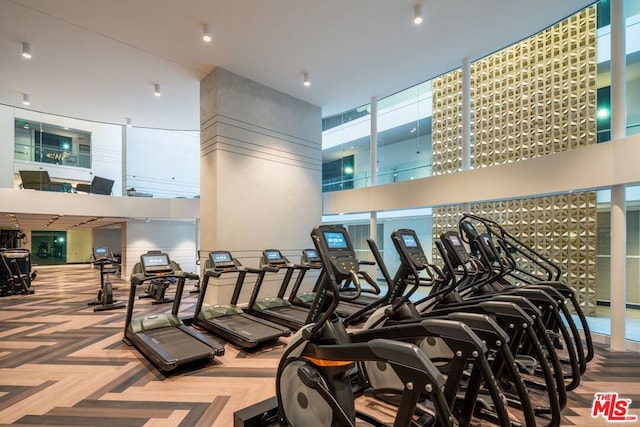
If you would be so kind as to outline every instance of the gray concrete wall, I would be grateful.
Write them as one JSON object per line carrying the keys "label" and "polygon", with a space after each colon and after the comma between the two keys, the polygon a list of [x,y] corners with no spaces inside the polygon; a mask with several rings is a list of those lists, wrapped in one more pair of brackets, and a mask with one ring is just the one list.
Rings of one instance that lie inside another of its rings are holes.
{"label": "gray concrete wall", "polygon": [[[245,265],[257,266],[260,250],[268,248],[278,248],[284,250],[300,249],[312,245],[308,234],[314,225],[320,223],[322,210],[321,183],[321,130],[322,114],[320,108],[220,68],[216,68],[201,83],[201,249],[206,250],[228,250],[243,254]],[[221,284],[208,293],[207,302],[227,302],[231,293],[230,285]]]}

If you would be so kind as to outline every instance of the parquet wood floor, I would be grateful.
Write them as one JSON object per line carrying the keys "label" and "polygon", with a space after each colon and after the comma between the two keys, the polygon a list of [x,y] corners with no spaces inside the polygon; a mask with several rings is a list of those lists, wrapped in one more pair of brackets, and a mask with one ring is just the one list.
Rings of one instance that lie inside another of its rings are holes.
{"label": "parquet wood floor", "polygon": [[[0,298],[0,425],[42,426],[51,425],[118,426],[231,426],[234,411],[274,395],[274,374],[286,341],[248,353],[227,344],[225,355],[204,366],[196,366],[165,376],[155,368],[135,349],[121,342],[125,309],[95,313],[86,303],[95,298],[99,285],[99,271],[84,266],[38,267],[38,278],[33,284],[35,295]],[[637,352],[613,353],[600,346],[596,357],[577,391],[569,393],[570,401],[564,412],[564,426],[616,425],[589,416],[595,392],[614,391],[632,401],[630,413],[640,415],[640,364]],[[150,300],[137,300],[135,314],[170,310],[169,305],[152,306]],[[112,278],[116,298],[126,300],[129,286],[127,282]],[[186,316],[192,315],[196,297],[185,293],[181,313]],[[373,405],[365,400],[359,406]]]}

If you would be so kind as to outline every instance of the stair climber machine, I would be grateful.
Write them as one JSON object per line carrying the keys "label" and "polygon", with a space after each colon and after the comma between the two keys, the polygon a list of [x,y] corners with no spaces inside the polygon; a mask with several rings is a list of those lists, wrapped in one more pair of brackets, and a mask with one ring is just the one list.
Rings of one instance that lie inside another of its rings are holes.
{"label": "stair climber machine", "polygon": [[[474,371],[489,374],[485,356],[487,349],[477,335],[461,322],[441,319],[427,320],[409,325],[348,333],[340,317],[334,313],[340,298],[339,285],[349,279],[359,287],[358,268],[359,264],[346,230],[342,227],[321,225],[314,228],[311,235],[325,270],[325,274],[311,306],[307,322],[291,339],[279,364],[276,379],[276,397],[236,412],[234,416],[234,426],[250,426],[265,425],[354,427],[357,419],[375,426],[452,426],[458,424],[451,414],[450,399],[458,390],[463,372],[447,371],[447,380],[418,346],[408,341],[418,336],[442,337],[455,346],[455,352],[464,360],[475,360]],[[401,385],[397,401],[397,408],[392,424],[385,424],[371,414],[355,410],[355,400],[362,392],[363,383],[354,385],[354,380],[360,381],[363,361],[383,364],[397,376]],[[418,401],[429,401],[429,412],[416,412]],[[478,383],[467,385],[469,401],[478,387]],[[499,416],[505,426],[508,421],[508,415],[504,409]],[[476,381],[481,377],[471,374]]]}
{"label": "stair climber machine", "polygon": [[115,300],[113,296],[113,290],[115,289],[109,279],[109,274],[116,274],[119,270],[115,268],[104,268],[107,264],[112,265],[116,262],[109,256],[108,248],[94,248],[94,255],[93,264],[99,266],[100,282],[100,288],[96,298],[88,303],[89,306],[94,306],[94,312],[105,311],[124,308],[126,304],[122,301]]}
{"label": "stair climber machine", "polygon": [[269,297],[259,298],[260,291],[264,282],[263,277],[256,282],[249,301],[248,310],[249,313],[264,319],[287,327],[293,330],[297,330],[304,325],[308,315],[308,309],[293,305],[287,300],[284,297],[294,271],[307,269],[307,266],[292,264],[278,249],[268,249],[263,251],[260,261],[260,267],[277,272],[281,270],[285,271],[277,296],[273,297]]}
{"label": "stair climber machine", "polygon": [[[224,354],[224,346],[216,341],[212,340],[183,323],[178,315],[183,291],[186,279],[198,280],[197,274],[188,273],[175,269],[167,254],[159,252],[154,252],[141,255],[139,273],[132,274],[130,291],[125,322],[124,337],[123,341],[129,345],[133,345],[162,371],[172,371],[181,366],[196,362],[206,362],[215,356]],[[152,314],[133,318],[133,312],[137,288],[146,281],[172,278],[176,280],[177,287],[171,313]]]}
{"label": "stair climber machine", "polygon": [[[495,381],[485,379],[483,387],[477,388],[472,400],[461,394],[451,398],[453,413],[461,426],[481,421],[483,425],[508,424],[504,419],[500,419],[500,412],[496,412],[496,395],[507,399],[508,409],[514,425],[522,424],[533,427],[536,423],[532,404],[529,398],[528,391],[520,374],[516,367],[514,357],[509,345],[511,338],[495,320],[480,309],[448,313],[441,315],[422,316],[414,307],[411,298],[420,287],[431,283],[434,279],[433,275],[428,269],[426,258],[413,231],[406,230],[396,231],[390,236],[400,255],[400,265],[397,272],[392,279],[374,241],[368,240],[372,252],[389,287],[388,304],[375,311],[362,328],[368,330],[384,327],[392,328],[427,319],[446,319],[460,321],[469,327],[482,341],[488,348],[488,362]],[[370,385],[370,394],[383,401],[392,402],[397,398],[399,384],[394,375],[384,365],[367,363],[364,370]],[[428,337],[415,341],[432,360],[447,363],[456,363],[451,359],[453,347],[444,340]],[[522,312],[506,303],[487,303],[484,308],[507,313],[514,312],[516,320]],[[465,374],[467,384],[477,384]],[[496,383],[499,392],[487,388]],[[426,272],[426,278],[420,276],[420,272]],[[409,250],[404,250],[403,245],[408,246]]]}
{"label": "stair climber machine", "polygon": [[[259,345],[276,341],[281,337],[291,335],[290,329],[246,313],[237,305],[247,274],[255,275],[257,282],[263,280],[267,268],[258,269],[245,267],[227,251],[211,251],[205,263],[204,277],[195,310],[194,321],[196,325],[209,331],[242,348],[252,348]],[[237,276],[232,297],[229,304],[205,304],[204,302],[209,283],[211,278],[220,278],[228,275],[233,275]]]}
{"label": "stair climber machine", "polygon": [[[586,372],[587,358],[585,354],[582,339],[567,303],[574,296],[574,292],[567,286],[560,282],[547,280],[532,282],[527,282],[517,285],[511,282],[508,277],[517,267],[512,254],[506,248],[502,251],[495,245],[491,236],[487,233],[479,234],[471,223],[464,220],[459,228],[463,229],[471,250],[468,254],[469,258],[475,261],[479,265],[477,269],[483,272],[484,276],[481,280],[477,279],[471,282],[472,286],[468,286],[459,292],[463,299],[483,298],[498,294],[502,295],[509,294],[526,296],[537,305],[542,312],[542,319],[546,329],[546,333],[551,338],[552,342],[565,371],[564,375],[567,379],[566,390],[574,390],[579,384],[581,375]],[[554,299],[555,304],[547,306],[547,301],[540,295],[548,295]],[[588,328],[585,336],[590,337]],[[587,337],[586,344],[589,349],[589,341]],[[496,239],[498,243],[503,241]]]}
{"label": "stair climber machine", "polygon": [[[429,310],[447,310],[458,309],[462,306],[488,300],[511,300],[519,303],[521,307],[534,318],[534,330],[544,352],[543,356],[527,342],[518,350],[522,357],[532,356],[535,363],[541,363],[545,357],[554,372],[555,378],[561,382],[557,384],[558,399],[561,409],[566,405],[566,391],[575,389],[579,385],[582,368],[586,363],[584,353],[580,354],[577,349],[567,326],[562,318],[562,311],[566,310],[563,295],[552,287],[529,286],[506,289],[490,294],[475,291],[485,286],[488,277],[493,277],[465,248],[458,233],[454,231],[449,231],[441,235],[441,250],[446,266],[447,276],[451,278],[458,275],[455,296],[458,301],[444,301],[423,305]],[[531,383],[533,387],[540,387],[540,384]],[[573,322],[568,313],[565,319],[570,318],[569,323]],[[559,339],[563,345],[558,346]]]}
{"label": "stair climber machine", "polygon": [[[414,287],[408,294],[414,292],[417,282],[415,278],[419,271],[428,269],[430,265],[436,270],[434,285],[429,296],[415,303],[408,301],[404,312],[396,310],[392,318],[421,318],[447,315],[458,316],[462,313],[476,313],[491,317],[509,336],[509,346],[520,374],[527,388],[537,423],[553,426],[560,424],[561,410],[566,404],[566,389],[561,365],[542,322],[542,312],[527,297],[520,295],[498,294],[488,298],[480,298],[463,301],[456,290],[465,286],[467,279],[465,275],[455,276],[464,269],[455,269],[450,258],[461,257],[465,251],[453,234],[444,233],[436,244],[445,264],[445,273],[428,262],[414,230],[403,229],[394,231],[391,238],[402,262],[392,281],[386,269],[382,269],[386,279],[395,286],[400,283],[414,283]],[[493,368],[502,390],[514,407],[525,410],[525,403],[514,373],[505,370],[508,365],[506,357],[502,354],[500,359],[493,358]],[[376,259],[381,258],[373,242],[369,242]],[[549,304],[548,298],[541,294],[530,296],[535,300],[543,299]],[[421,310],[421,306],[427,305],[430,311]],[[527,421],[526,425],[534,425]]]}
{"label": "stair climber machine", "polygon": [[[584,345],[573,320],[571,315],[565,315],[565,321],[569,324],[577,352],[584,354],[584,347],[588,350],[581,360],[581,373],[584,373],[585,364],[593,359],[594,353],[593,344],[589,327],[575,291],[568,285],[560,281],[561,275],[560,267],[537,251],[519,240],[498,223],[492,220],[471,214],[465,213],[459,223],[460,234],[465,242],[469,244],[471,252],[480,259],[485,265],[490,264],[498,267],[498,274],[491,285],[498,286],[498,290],[507,289],[512,289],[517,286],[534,287],[538,289],[546,289],[550,287],[562,295],[567,302],[571,302],[571,308],[578,320],[583,331],[584,339]],[[474,222],[486,231],[480,234],[474,224]]]}

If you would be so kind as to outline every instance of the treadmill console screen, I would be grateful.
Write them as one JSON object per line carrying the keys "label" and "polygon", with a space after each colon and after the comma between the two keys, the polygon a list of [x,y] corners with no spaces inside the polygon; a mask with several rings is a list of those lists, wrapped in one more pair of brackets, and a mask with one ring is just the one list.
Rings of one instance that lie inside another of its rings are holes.
{"label": "treadmill console screen", "polygon": [[307,262],[321,262],[319,255],[315,249],[307,249],[303,250],[303,255],[305,258]]}
{"label": "treadmill console screen", "polygon": [[109,253],[108,248],[104,247],[96,247],[98,248],[94,248],[94,257],[97,258],[102,258],[107,257]]}
{"label": "treadmill console screen", "polygon": [[265,250],[263,253],[264,256],[270,264],[276,264],[283,263],[285,262],[284,258],[279,250]]}
{"label": "treadmill console screen", "polygon": [[342,232],[328,231],[324,231],[324,237],[326,242],[329,249],[348,249],[347,242],[345,236]]}
{"label": "treadmill console screen", "polygon": [[216,251],[209,254],[212,262],[215,268],[221,268],[236,267],[235,262],[234,262],[230,252],[226,251]]}
{"label": "treadmill console screen", "polygon": [[148,275],[151,275],[160,273],[173,272],[169,258],[167,254],[143,254],[141,257],[141,261],[144,273]]}

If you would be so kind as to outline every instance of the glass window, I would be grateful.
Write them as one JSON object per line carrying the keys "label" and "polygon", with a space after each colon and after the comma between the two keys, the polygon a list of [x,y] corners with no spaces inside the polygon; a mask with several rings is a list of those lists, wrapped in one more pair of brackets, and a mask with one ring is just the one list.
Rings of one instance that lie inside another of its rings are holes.
{"label": "glass window", "polygon": [[431,151],[432,131],[431,122],[432,100],[431,81],[427,81],[378,101],[377,144],[378,155],[377,176],[377,184],[384,184],[431,176]]}
{"label": "glass window", "polygon": [[371,154],[370,147],[371,111],[370,104],[336,116],[323,119],[323,167],[323,192],[365,187],[370,185],[370,160]]}
{"label": "glass window", "polygon": [[66,166],[91,168],[91,133],[21,118],[15,118],[15,141],[14,156],[15,160],[29,161]]}
{"label": "glass window", "polygon": [[[625,0],[626,28],[626,107],[627,111],[626,124],[626,132],[628,136],[640,133],[640,3],[636,0]],[[597,139],[598,143],[612,140],[610,131],[611,125],[610,116],[611,102],[610,87],[611,83],[610,30],[610,0],[602,0],[597,4],[598,24],[598,48],[597,81]]]}

